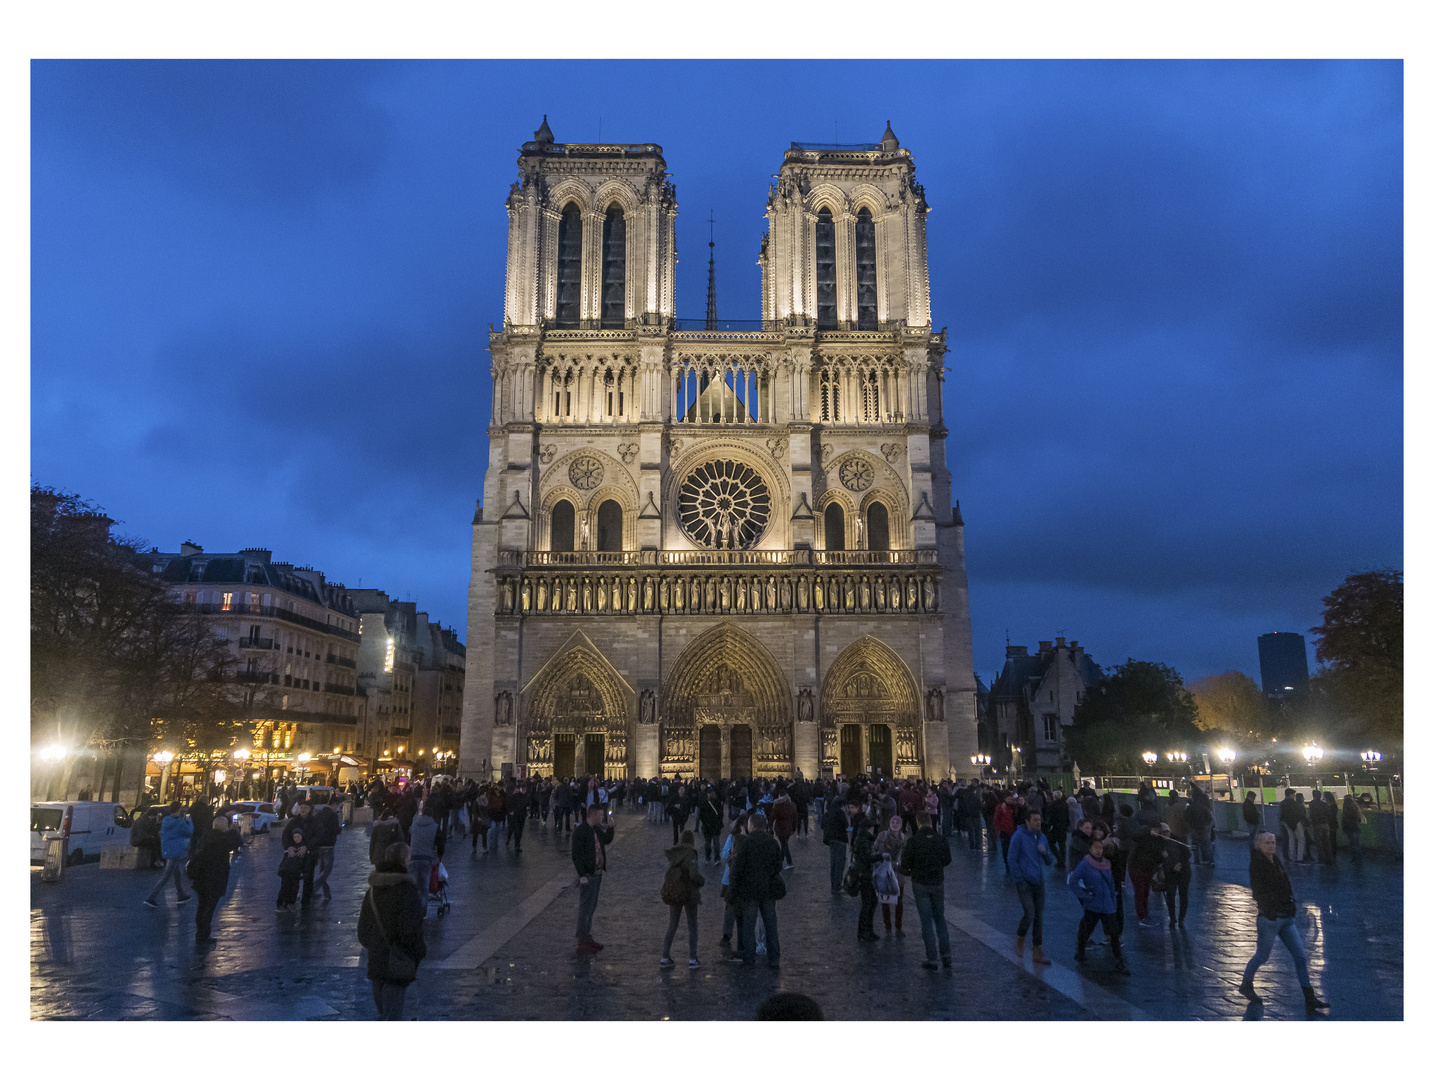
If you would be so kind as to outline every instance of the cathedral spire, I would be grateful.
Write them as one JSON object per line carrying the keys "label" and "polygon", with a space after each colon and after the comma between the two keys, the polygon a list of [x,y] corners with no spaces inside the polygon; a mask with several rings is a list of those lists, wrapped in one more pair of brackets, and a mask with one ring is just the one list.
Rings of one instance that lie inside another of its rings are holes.
{"label": "cathedral spire", "polygon": [[542,123],[539,129],[534,132],[534,137],[533,142],[541,144],[552,144],[554,141],[554,137],[549,127],[546,114],[544,114]]}
{"label": "cathedral spire", "polygon": [[709,212],[709,267],[707,291],[707,301],[705,329],[711,331],[718,330],[717,319],[715,274],[715,220]]}

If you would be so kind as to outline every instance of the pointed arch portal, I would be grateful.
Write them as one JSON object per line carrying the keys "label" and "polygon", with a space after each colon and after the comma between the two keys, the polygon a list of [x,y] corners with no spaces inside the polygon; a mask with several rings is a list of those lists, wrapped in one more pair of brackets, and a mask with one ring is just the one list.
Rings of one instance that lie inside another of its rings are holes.
{"label": "pointed arch portal", "polygon": [[885,777],[922,776],[923,767],[919,699],[916,683],[905,663],[891,648],[868,634],[843,650],[828,671],[822,689],[821,767],[834,773],[879,772]]}

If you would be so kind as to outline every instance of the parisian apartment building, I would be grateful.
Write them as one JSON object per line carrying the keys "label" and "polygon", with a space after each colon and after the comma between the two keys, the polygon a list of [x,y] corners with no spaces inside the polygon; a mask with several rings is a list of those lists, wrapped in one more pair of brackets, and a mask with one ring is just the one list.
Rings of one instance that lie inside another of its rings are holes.
{"label": "parisian apartment building", "polygon": [[1070,762],[1065,750],[1065,733],[1073,722],[1076,707],[1088,690],[1099,682],[1102,672],[1077,641],[1058,637],[1051,641],[1040,641],[1033,655],[1025,645],[1008,645],[1003,669],[991,685],[987,704],[988,722],[992,728],[991,751],[994,765],[1004,768],[1014,762],[1029,772],[1069,772]]}

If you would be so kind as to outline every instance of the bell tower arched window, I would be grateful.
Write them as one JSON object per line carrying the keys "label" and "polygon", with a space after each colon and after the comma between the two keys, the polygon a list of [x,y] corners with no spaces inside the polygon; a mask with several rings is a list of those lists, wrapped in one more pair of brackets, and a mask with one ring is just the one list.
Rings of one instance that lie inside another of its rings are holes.
{"label": "bell tower arched window", "polygon": [[816,312],[818,329],[835,329],[837,325],[835,230],[831,209],[823,207],[818,216],[815,230]]}
{"label": "bell tower arched window", "polygon": [[598,551],[623,551],[623,515],[621,506],[614,500],[606,500],[598,507],[597,527]]}
{"label": "bell tower arched window", "polygon": [[603,228],[601,306],[601,327],[606,328],[623,328],[625,324],[625,218],[622,208],[614,204],[606,213]]}
{"label": "bell tower arched window", "polygon": [[890,550],[890,535],[888,510],[882,502],[872,502],[868,508],[866,514],[866,532],[867,550],[882,551]]}
{"label": "bell tower arched window", "polygon": [[824,516],[825,549],[829,551],[845,550],[845,522],[842,507],[836,503],[831,503],[825,508]]}
{"label": "bell tower arched window", "polygon": [[563,209],[558,228],[558,256],[555,322],[557,327],[574,329],[579,327],[580,315],[582,236],[582,216],[577,204],[570,203]]}
{"label": "bell tower arched window", "polygon": [[878,329],[877,318],[876,254],[875,229],[870,210],[864,207],[858,213],[855,228],[855,243],[857,306],[857,330],[874,330]]}
{"label": "bell tower arched window", "polygon": [[550,551],[574,551],[575,523],[575,509],[572,503],[566,500],[560,500],[552,509],[550,521]]}

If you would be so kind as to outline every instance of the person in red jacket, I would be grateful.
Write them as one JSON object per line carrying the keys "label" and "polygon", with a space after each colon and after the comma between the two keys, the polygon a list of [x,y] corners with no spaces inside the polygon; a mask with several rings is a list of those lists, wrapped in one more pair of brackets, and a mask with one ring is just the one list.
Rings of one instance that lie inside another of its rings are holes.
{"label": "person in red jacket", "polygon": [[[1014,792],[1009,792],[1003,801],[997,805],[994,812],[993,821],[1000,841],[1003,863],[1007,861],[1011,839],[1016,827],[1016,796]],[[1009,865],[1006,872],[1009,873]]]}
{"label": "person in red jacket", "polygon": [[795,804],[782,784],[771,810],[772,833],[779,843],[785,866],[794,866],[789,845],[789,839],[796,831],[798,816]]}

